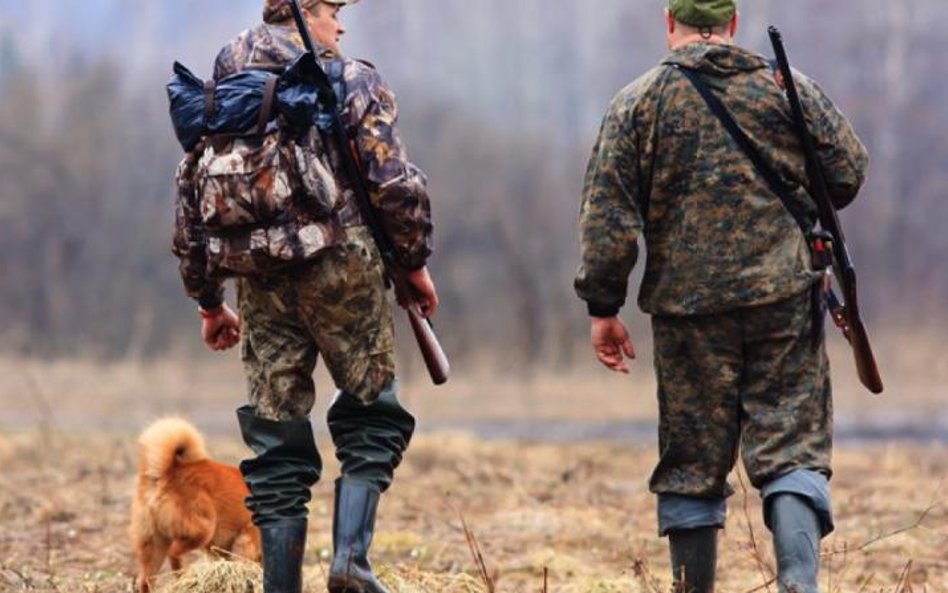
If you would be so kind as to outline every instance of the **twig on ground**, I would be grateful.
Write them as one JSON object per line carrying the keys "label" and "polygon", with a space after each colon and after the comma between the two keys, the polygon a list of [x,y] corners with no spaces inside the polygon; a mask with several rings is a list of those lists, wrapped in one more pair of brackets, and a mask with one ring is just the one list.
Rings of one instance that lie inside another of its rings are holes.
{"label": "twig on ground", "polygon": [[912,564],[912,560],[909,560],[901,572],[893,593],[910,593],[911,589],[910,585],[908,584],[908,580],[911,570]]}
{"label": "twig on ground", "polygon": [[764,583],[761,587],[769,593],[771,592],[770,585],[777,580],[773,569],[766,565],[764,561],[756,539],[755,532],[750,517],[748,506],[749,499],[746,484],[742,472],[737,472],[742,495],[742,511],[745,521],[750,541],[754,559]]}
{"label": "twig on ground", "polygon": [[777,581],[776,577],[772,577],[764,583],[746,591],[743,593],[755,593],[762,590],[767,589]]}
{"label": "twig on ground", "polygon": [[470,551],[475,563],[479,576],[483,582],[487,589],[488,593],[495,593],[495,577],[491,576],[487,568],[477,537],[469,527],[463,514],[459,509],[455,508],[461,522],[463,531]]}
{"label": "twig on ground", "polygon": [[647,561],[639,557],[632,558],[632,566],[633,572],[638,580],[643,590],[653,593],[662,593],[662,589],[656,578],[652,575],[649,567]]}
{"label": "twig on ground", "polygon": [[866,579],[860,588],[856,593],[865,593],[868,589],[869,586],[875,578],[875,574],[870,574]]}
{"label": "twig on ground", "polygon": [[919,528],[930,513],[939,506],[939,503],[932,503],[924,510],[912,524],[893,530],[889,532],[880,534],[868,540],[856,548],[856,551],[863,551],[869,547],[879,542]]}

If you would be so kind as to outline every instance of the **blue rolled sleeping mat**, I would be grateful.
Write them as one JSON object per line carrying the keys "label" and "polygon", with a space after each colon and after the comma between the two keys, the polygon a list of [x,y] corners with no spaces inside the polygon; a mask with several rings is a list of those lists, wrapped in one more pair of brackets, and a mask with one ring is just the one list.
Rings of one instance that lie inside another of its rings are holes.
{"label": "blue rolled sleeping mat", "polygon": [[252,133],[259,123],[267,92],[269,80],[274,79],[272,109],[267,120],[283,115],[292,127],[304,130],[314,124],[323,127],[326,119],[318,100],[317,87],[306,74],[307,68],[311,67],[312,58],[310,54],[302,54],[285,69],[277,73],[262,69],[249,69],[225,77],[215,82],[205,82],[180,63],[174,63],[172,76],[166,87],[170,103],[170,113],[176,136],[185,152],[192,151],[204,136],[227,134],[235,135]]}

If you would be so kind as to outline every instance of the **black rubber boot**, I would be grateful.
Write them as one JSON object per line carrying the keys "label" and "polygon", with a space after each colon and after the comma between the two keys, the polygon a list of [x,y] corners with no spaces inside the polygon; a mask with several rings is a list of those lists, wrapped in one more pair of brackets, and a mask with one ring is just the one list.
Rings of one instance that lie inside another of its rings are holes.
{"label": "black rubber boot", "polygon": [[307,522],[304,518],[271,523],[261,526],[262,555],[263,559],[263,593],[302,593],[302,567],[307,529]]}
{"label": "black rubber boot", "polygon": [[774,547],[778,568],[778,589],[780,593],[819,593],[817,581],[819,565],[819,545],[821,534],[819,519],[812,507],[802,498],[793,494],[781,494],[774,498],[769,508],[774,543]]}
{"label": "black rubber boot", "polygon": [[672,531],[668,533],[673,575],[673,593],[713,593],[714,589],[716,567],[718,527],[704,527],[695,529]]}
{"label": "black rubber boot", "polygon": [[333,526],[333,541],[334,555],[331,563],[328,584],[329,593],[389,593],[374,576],[368,560],[368,551],[373,538],[375,519],[380,493],[377,487],[368,483],[342,477],[336,481],[336,491]]}

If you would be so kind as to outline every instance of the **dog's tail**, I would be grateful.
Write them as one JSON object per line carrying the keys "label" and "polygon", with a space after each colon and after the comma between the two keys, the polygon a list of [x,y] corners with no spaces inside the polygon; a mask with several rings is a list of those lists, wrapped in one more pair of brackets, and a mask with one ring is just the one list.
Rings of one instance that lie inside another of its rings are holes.
{"label": "dog's tail", "polygon": [[183,419],[175,417],[169,417],[155,421],[142,432],[138,439],[140,458],[140,472],[148,477],[159,478],[167,474],[175,465],[200,461],[208,458],[203,437],[192,424]]}

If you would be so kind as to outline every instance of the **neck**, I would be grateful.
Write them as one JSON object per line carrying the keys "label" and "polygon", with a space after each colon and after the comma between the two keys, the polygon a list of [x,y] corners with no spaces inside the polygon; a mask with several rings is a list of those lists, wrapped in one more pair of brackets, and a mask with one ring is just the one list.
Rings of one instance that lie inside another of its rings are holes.
{"label": "neck", "polygon": [[722,45],[731,45],[732,41],[730,38],[715,34],[713,34],[709,37],[705,37],[697,33],[687,35],[674,39],[669,42],[670,49],[673,51],[690,44],[700,43]]}

